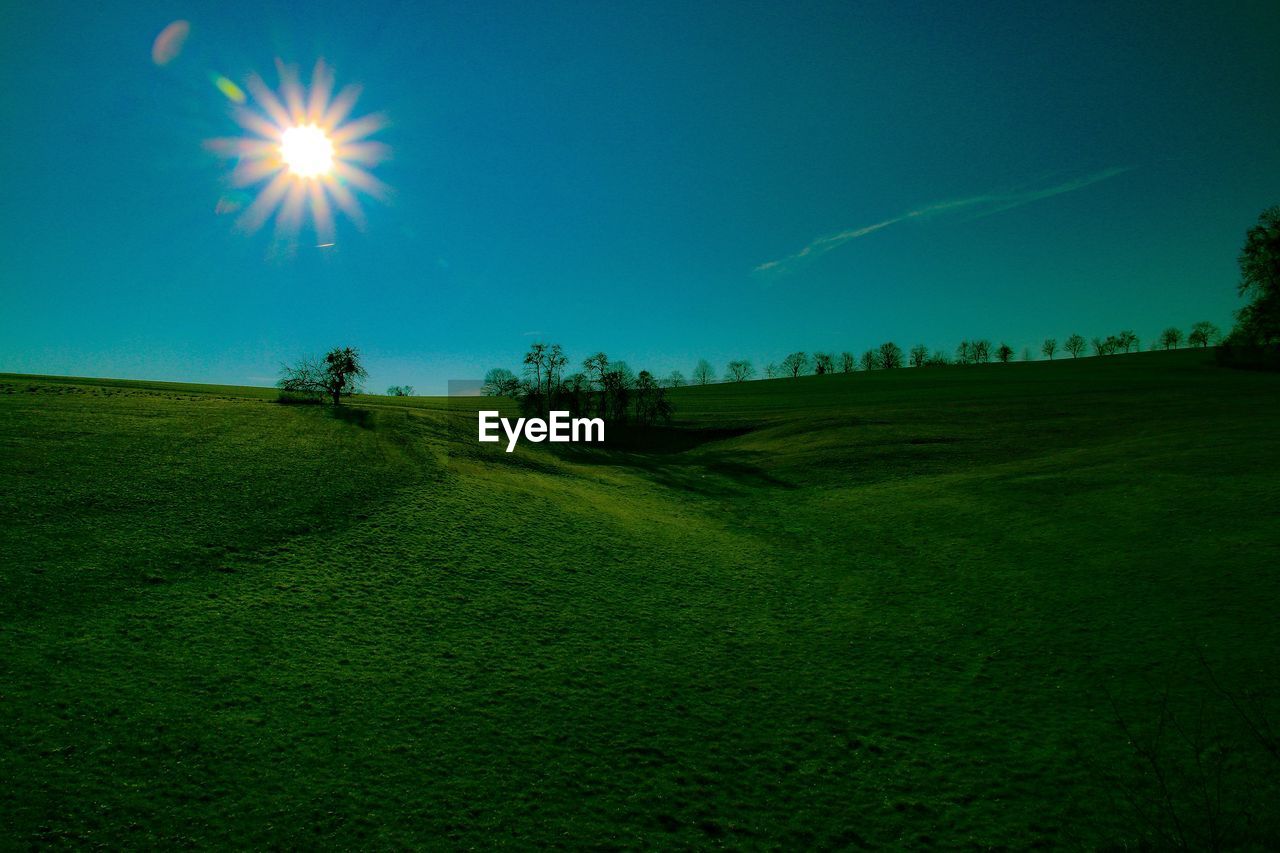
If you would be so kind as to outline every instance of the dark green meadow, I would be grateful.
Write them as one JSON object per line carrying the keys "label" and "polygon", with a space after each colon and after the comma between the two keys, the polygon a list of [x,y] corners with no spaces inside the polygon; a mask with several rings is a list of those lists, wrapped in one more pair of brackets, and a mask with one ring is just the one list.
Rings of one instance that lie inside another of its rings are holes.
{"label": "dark green meadow", "polygon": [[1270,846],[1280,842],[1280,765],[1250,729],[1261,719],[1280,729],[1280,374],[1215,368],[1211,352],[1184,350],[1064,361],[887,371],[679,389],[674,429],[601,449],[522,444],[514,455],[475,441],[475,399],[355,397],[338,417],[329,407],[277,405],[268,389],[0,375],[0,820],[4,847],[628,847],[721,846],[732,848]]}

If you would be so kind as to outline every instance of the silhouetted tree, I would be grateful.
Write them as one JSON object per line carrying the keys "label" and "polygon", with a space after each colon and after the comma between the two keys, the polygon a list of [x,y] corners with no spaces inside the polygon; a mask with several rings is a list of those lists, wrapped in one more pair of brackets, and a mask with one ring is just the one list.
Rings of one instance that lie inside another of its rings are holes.
{"label": "silhouetted tree", "polygon": [[[661,384],[649,370],[634,374],[624,360],[610,361],[604,353],[597,353],[583,361],[584,370],[564,376],[563,370],[568,361],[560,346],[535,343],[523,359],[526,376],[523,380],[502,367],[489,370],[482,391],[487,395],[509,395],[518,401],[521,411],[527,415],[544,414],[552,410],[565,410],[575,415],[585,414],[595,407],[600,416],[616,423],[624,423],[631,419],[646,424],[669,419],[673,409]],[[683,377],[675,370],[670,381],[675,385],[683,384]]]}
{"label": "silhouetted tree", "polygon": [[361,364],[359,352],[354,347],[334,348],[321,359],[303,359],[292,365],[284,365],[281,370],[281,376],[277,384],[282,391],[309,395],[327,395],[335,406],[340,405],[341,397],[360,392],[361,381],[367,377],[367,372]]}
{"label": "silhouetted tree", "polygon": [[1138,336],[1131,330],[1123,330],[1116,336],[1117,350],[1122,348],[1126,354],[1134,348],[1140,350],[1140,342]]}
{"label": "silhouetted tree", "polygon": [[1220,331],[1216,325],[1208,321],[1200,321],[1193,324],[1192,329],[1188,337],[1188,343],[1193,346],[1206,347],[1215,342],[1220,337]]}
{"label": "silhouetted tree", "polygon": [[522,362],[527,376],[533,389],[533,396],[541,401],[543,392],[543,375],[548,349],[546,343],[536,342],[531,345],[530,349],[525,355]]}
{"label": "silhouetted tree", "polygon": [[552,399],[562,383],[563,371],[569,360],[558,343],[549,348],[546,358],[547,392],[548,400]]}
{"label": "silhouetted tree", "polygon": [[402,385],[395,385],[389,387],[386,392],[388,396],[399,397],[406,397],[413,396],[414,390],[412,386]]}
{"label": "silhouetted tree", "polygon": [[1280,339],[1280,205],[1263,211],[1256,224],[1247,231],[1244,245],[1238,258],[1241,275],[1238,291],[1241,296],[1252,301],[1237,313],[1237,323],[1231,337],[1241,343],[1268,344]]}
{"label": "silhouetted tree", "polygon": [[955,358],[955,363],[961,365],[966,365],[973,362],[973,348],[971,343],[967,340],[962,340],[956,349]]}
{"label": "silhouetted tree", "polygon": [[1178,348],[1182,341],[1183,337],[1181,330],[1175,327],[1169,327],[1162,332],[1160,338],[1161,343],[1166,350]]}
{"label": "silhouetted tree", "polygon": [[1245,306],[1236,312],[1236,323],[1231,336],[1232,340],[1248,344],[1271,344],[1280,338],[1280,321],[1276,316],[1276,310],[1265,303],[1256,302]]}
{"label": "silhouetted tree", "polygon": [[680,388],[686,384],[685,376],[678,370],[673,370],[667,380],[667,386],[670,388]]}
{"label": "silhouetted tree", "polygon": [[903,367],[903,352],[899,346],[892,342],[886,342],[881,345],[878,350],[880,365],[883,369],[891,369]]}
{"label": "silhouetted tree", "polygon": [[950,356],[945,352],[941,350],[937,350],[926,360],[926,366],[945,366],[951,363]]}
{"label": "silhouetted tree", "polygon": [[514,397],[519,396],[520,381],[511,371],[504,368],[494,368],[486,373],[482,393],[487,396],[509,396]]}
{"label": "silhouetted tree", "polygon": [[1040,352],[1052,361],[1057,350],[1058,346],[1056,339],[1052,338],[1046,338],[1042,344]]}
{"label": "silhouetted tree", "polygon": [[849,352],[845,351],[840,354],[839,358],[840,372],[847,373],[853,372],[856,368],[856,364],[854,356]]}
{"label": "silhouetted tree", "polygon": [[605,417],[607,403],[605,397],[605,377],[609,369],[610,364],[607,354],[603,352],[598,352],[583,359],[582,366],[584,371],[591,381],[594,387],[600,391],[597,403],[597,414],[601,417]]}
{"label": "silhouetted tree", "polygon": [[604,375],[609,367],[609,360],[607,356],[604,352],[598,352],[586,358],[582,363],[583,369],[586,373],[599,388],[603,385]]}
{"label": "silhouetted tree", "polygon": [[1093,337],[1091,343],[1095,356],[1105,356],[1113,353],[1117,344],[1115,336],[1110,336],[1105,339]]}
{"label": "silhouetted tree", "polygon": [[637,380],[637,375],[623,359],[612,362],[611,371],[617,373],[628,388],[634,387]]}
{"label": "silhouetted tree", "polygon": [[601,390],[601,394],[603,417],[615,422],[624,423],[627,419],[631,393],[632,379],[615,365],[605,372]]}
{"label": "silhouetted tree", "polygon": [[802,351],[798,351],[790,354],[783,359],[782,366],[784,374],[788,374],[793,378],[797,377],[803,372],[807,370],[809,363],[808,355]]}
{"label": "silhouetted tree", "polygon": [[781,368],[776,363],[770,362],[765,369],[766,377],[771,379],[781,376]]}
{"label": "silhouetted tree", "polygon": [[659,421],[666,422],[670,420],[672,408],[666,398],[665,391],[655,380],[650,372],[642,369],[636,376],[632,392],[636,422],[642,425],[649,425]]}
{"label": "silhouetted tree", "polygon": [[989,363],[991,359],[992,346],[989,340],[981,339],[970,343],[973,362],[979,364]]}
{"label": "silhouetted tree", "polygon": [[910,356],[910,362],[913,367],[923,367],[928,358],[928,350],[926,346],[922,344],[918,344],[911,349]]}
{"label": "silhouetted tree", "polygon": [[822,352],[816,352],[813,357],[814,367],[814,373],[818,375],[822,375],[834,372],[834,364],[832,356],[828,353]]}
{"label": "silhouetted tree", "polygon": [[751,378],[754,374],[754,367],[750,361],[744,359],[729,362],[727,366],[728,376],[735,382],[742,382]]}
{"label": "silhouetted tree", "polygon": [[715,370],[707,360],[700,359],[694,369],[693,374],[694,381],[699,385],[705,385],[714,381],[716,375]]}
{"label": "silhouetted tree", "polygon": [[584,415],[590,411],[593,380],[583,372],[576,372],[563,378],[551,406],[558,410],[566,410],[575,415]]}
{"label": "silhouetted tree", "polygon": [[880,362],[879,353],[875,350],[867,350],[860,356],[860,362],[862,370],[867,371],[875,370],[880,368]]}
{"label": "silhouetted tree", "polygon": [[1002,342],[996,352],[997,359],[1002,363],[1009,363],[1013,356],[1014,352],[1012,348],[1007,345],[1007,343]]}
{"label": "silhouetted tree", "polygon": [[534,394],[525,396],[524,400],[528,405],[529,410],[548,412],[559,390],[564,368],[568,360],[559,344],[534,343],[524,357],[523,363],[534,390]]}
{"label": "silhouetted tree", "polygon": [[1023,352],[1022,350],[1021,360],[1025,362],[1033,361],[1033,356],[1030,347],[1024,347]]}
{"label": "silhouetted tree", "polygon": [[1077,358],[1086,351],[1086,342],[1082,335],[1076,334],[1072,334],[1066,341],[1063,348],[1074,358]]}

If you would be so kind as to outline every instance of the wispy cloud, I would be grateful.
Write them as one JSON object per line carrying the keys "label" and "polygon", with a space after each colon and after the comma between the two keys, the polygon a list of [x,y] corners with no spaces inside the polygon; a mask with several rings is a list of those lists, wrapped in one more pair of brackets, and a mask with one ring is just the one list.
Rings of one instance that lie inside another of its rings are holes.
{"label": "wispy cloud", "polygon": [[1004,193],[992,193],[961,199],[934,203],[917,208],[886,220],[815,239],[801,250],[789,256],[760,264],[752,271],[756,274],[785,272],[800,262],[822,255],[851,241],[904,221],[966,211],[978,218],[1008,210],[1036,201],[1080,189],[1129,171],[1131,167],[1113,167],[1048,187]]}

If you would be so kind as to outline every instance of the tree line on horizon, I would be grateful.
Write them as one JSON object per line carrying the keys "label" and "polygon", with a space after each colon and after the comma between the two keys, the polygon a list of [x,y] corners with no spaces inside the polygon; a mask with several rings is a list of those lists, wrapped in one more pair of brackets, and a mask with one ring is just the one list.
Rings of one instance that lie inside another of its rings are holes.
{"label": "tree line on horizon", "polygon": [[[546,415],[552,410],[563,410],[575,415],[594,414],[611,422],[646,425],[669,421],[674,410],[666,391],[688,385],[705,385],[720,382],[744,382],[757,377],[755,366],[750,359],[729,360],[722,379],[718,379],[715,367],[706,359],[699,359],[689,379],[678,369],[661,378],[646,370],[635,372],[622,360],[611,361],[606,353],[598,352],[582,360],[579,371],[567,372],[569,359],[559,344],[534,343],[522,359],[521,375],[501,366],[490,369],[485,375],[481,393],[486,396],[505,396],[516,400],[524,413]],[[918,344],[905,353],[894,341],[863,352],[859,359],[849,352],[838,353],[797,351],[765,367],[765,379],[912,367],[1006,363],[1014,360],[1014,350],[1003,341],[997,348],[988,339],[962,340],[953,355]],[[1095,356],[1137,350],[1140,338],[1130,330],[1091,340]],[[1221,334],[1213,323],[1201,320],[1186,339],[1194,345],[1207,346]],[[1079,333],[1067,337],[1061,349],[1076,358],[1086,353],[1090,346]],[[1171,327],[1158,340],[1165,349],[1177,348],[1183,341],[1181,330]],[[1041,353],[1052,360],[1059,349],[1056,339],[1048,337],[1041,346]],[[395,385],[387,393],[395,397],[403,391]],[[1023,349],[1023,360],[1031,360],[1030,349]]]}
{"label": "tree line on horizon", "polygon": [[[699,359],[688,381],[678,369],[660,379],[646,369],[634,373],[624,360],[611,361],[603,351],[583,359],[580,370],[565,374],[569,361],[559,344],[535,343],[522,359],[522,377],[505,368],[493,368],[485,377],[482,394],[515,398],[526,412],[546,413],[555,407],[579,415],[593,413],[610,420],[644,425],[669,421],[674,409],[665,391],[689,384],[704,385],[719,382],[744,382],[757,377],[755,366],[748,358],[729,361],[721,381],[709,360]],[[1249,230],[1237,261],[1242,275],[1236,291],[1250,302],[1236,312],[1234,329],[1225,338],[1217,326],[1206,320],[1195,322],[1185,336],[1179,327],[1167,327],[1148,347],[1153,350],[1219,345],[1219,361],[1246,366],[1280,367],[1280,354],[1273,350],[1280,337],[1280,205],[1265,210]],[[952,354],[918,344],[906,352],[891,340],[856,357],[851,352],[797,351],[764,368],[765,379],[912,367],[1006,363],[1014,360],[1014,350],[1005,342],[995,347],[989,339],[963,340]],[[334,348],[322,358],[307,358],[281,368],[281,402],[317,402],[328,397],[336,407],[344,396],[360,392],[360,383],[367,375],[356,348]],[[1051,361],[1060,350],[1075,359],[1091,351],[1097,357],[1140,350],[1140,338],[1131,330],[1087,340],[1076,332],[1059,344],[1056,338],[1045,338],[1039,352]],[[387,389],[388,396],[412,396],[412,386],[396,385]],[[1033,361],[1030,347],[1022,350],[1022,361]]]}
{"label": "tree line on horizon", "polygon": [[[865,351],[858,357],[847,351],[841,353],[796,351],[789,354],[779,362],[771,362],[764,367],[762,378],[792,378],[804,375],[819,375],[911,367],[927,367],[1011,362],[1015,360],[1015,350],[1003,341],[997,347],[988,339],[965,339],[952,353],[918,344],[906,352],[892,340]],[[1051,361],[1060,350],[1076,358],[1091,352],[1097,357],[1139,350],[1140,339],[1132,330],[1126,330],[1114,335],[1096,337],[1089,341],[1079,334],[1068,336],[1060,347],[1056,338],[1047,338],[1041,343],[1040,353]],[[1221,331],[1210,321],[1198,321],[1186,337],[1177,327],[1169,327],[1151,344],[1150,349],[1177,349],[1185,342],[1193,346],[1207,347],[1221,340]],[[702,358],[694,368],[692,384],[703,385],[719,382],[742,382],[757,378],[757,370],[750,359],[739,359],[728,362],[722,378],[718,378],[714,365]],[[664,381],[667,387],[678,387],[688,384],[680,371],[673,371]],[[1033,360],[1030,348],[1024,348],[1021,355],[1023,361]]]}
{"label": "tree line on horizon", "polygon": [[533,343],[523,358],[521,376],[506,368],[497,367],[487,371],[481,391],[485,396],[503,396],[516,399],[525,415],[547,415],[552,411],[566,411],[575,416],[596,416],[614,424],[631,424],[646,426],[670,422],[674,409],[666,393],[667,387],[648,370],[633,371],[623,360],[611,361],[606,353],[598,352],[584,359],[579,370],[566,374],[569,360],[560,344]]}

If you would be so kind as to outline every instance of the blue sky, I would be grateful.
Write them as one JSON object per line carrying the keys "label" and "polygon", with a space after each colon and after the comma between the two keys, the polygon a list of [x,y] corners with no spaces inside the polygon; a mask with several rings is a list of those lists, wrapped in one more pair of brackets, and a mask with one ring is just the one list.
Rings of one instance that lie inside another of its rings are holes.
{"label": "blue sky", "polygon": [[[1270,100],[1280,72],[1280,14],[1273,4],[1145,3],[1112,4],[714,3],[78,3],[7,4],[0,14],[4,190],[0,219],[0,370],[269,385],[283,360],[351,343],[366,352],[372,391],[405,382],[428,394],[497,365],[514,367],[532,339],[559,342],[577,359],[599,349],[659,373],[747,356],[760,365],[796,349],[858,352],[886,340],[948,349],[974,335],[1034,347],[1044,337],[1135,329],[1147,341],[1164,326],[1209,318],[1226,328],[1237,302],[1235,258],[1245,229],[1280,196],[1280,115]],[[323,57],[342,84],[363,86],[354,116],[378,111],[388,122],[374,137],[394,153],[372,171],[393,190],[385,202],[364,197],[365,228],[339,218],[335,245],[317,249],[304,230],[294,252],[281,251],[270,226],[249,234],[217,210],[232,167],[205,143],[242,132],[211,74],[245,85],[255,71],[275,88],[277,57],[307,69]],[[173,20],[191,22],[183,50],[165,66],[152,62],[153,39]]]}

